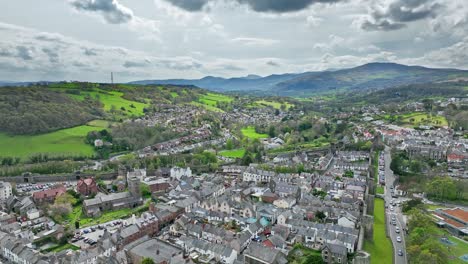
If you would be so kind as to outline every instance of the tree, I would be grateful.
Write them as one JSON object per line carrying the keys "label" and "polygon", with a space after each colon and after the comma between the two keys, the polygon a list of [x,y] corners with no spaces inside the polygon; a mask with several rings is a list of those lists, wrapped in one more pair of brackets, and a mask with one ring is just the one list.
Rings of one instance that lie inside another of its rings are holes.
{"label": "tree", "polygon": [[302,263],[313,264],[324,264],[325,262],[323,260],[321,255],[316,254],[312,254],[308,256],[307,256],[304,262]]}
{"label": "tree", "polygon": [[155,264],[154,260],[150,258],[147,257],[142,260],[142,264]]}
{"label": "tree", "polygon": [[322,211],[317,211],[315,215],[315,216],[318,220],[322,222],[326,217],[326,214]]}
{"label": "tree", "polygon": [[269,128],[268,134],[270,138],[274,138],[276,135],[276,131],[275,126],[271,125]]}
{"label": "tree", "polygon": [[232,139],[228,139],[226,142],[226,149],[228,150],[232,150],[233,148],[233,143]]}

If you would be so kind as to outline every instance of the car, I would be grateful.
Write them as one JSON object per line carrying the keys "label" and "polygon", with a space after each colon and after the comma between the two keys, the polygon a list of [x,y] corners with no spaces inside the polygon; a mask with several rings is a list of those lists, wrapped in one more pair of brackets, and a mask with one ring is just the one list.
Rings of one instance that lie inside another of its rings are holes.
{"label": "car", "polygon": [[399,237],[398,235],[396,239],[398,243],[399,241],[399,243],[402,242],[400,235]]}
{"label": "car", "polygon": [[396,219],[395,214],[394,216],[393,214],[391,218],[394,222]]}
{"label": "car", "polygon": [[392,206],[390,206],[390,210],[393,211],[394,211],[394,207]]}
{"label": "car", "polygon": [[397,227],[396,226],[395,231],[397,234],[401,232],[400,231],[399,227]]}
{"label": "car", "polygon": [[400,248],[398,251],[398,255],[401,256],[403,256],[403,252]]}

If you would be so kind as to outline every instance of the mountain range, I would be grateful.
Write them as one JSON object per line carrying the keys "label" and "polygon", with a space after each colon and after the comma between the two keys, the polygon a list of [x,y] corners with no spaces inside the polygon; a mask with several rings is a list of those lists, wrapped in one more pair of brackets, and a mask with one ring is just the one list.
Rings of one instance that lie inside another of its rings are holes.
{"label": "mountain range", "polygon": [[143,85],[150,84],[192,85],[211,90],[221,92],[236,92],[298,97],[307,96],[332,90],[351,90],[355,89],[364,90],[368,90],[381,89],[403,85],[438,82],[450,80],[458,78],[468,78],[468,71],[455,69],[441,69],[429,68],[418,66],[410,66],[393,63],[369,63],[354,68],[313,72],[278,74],[262,77],[255,75],[250,75],[245,77],[231,78],[225,78],[209,76],[199,79],[144,80],[131,82],[131,84],[139,84]]}

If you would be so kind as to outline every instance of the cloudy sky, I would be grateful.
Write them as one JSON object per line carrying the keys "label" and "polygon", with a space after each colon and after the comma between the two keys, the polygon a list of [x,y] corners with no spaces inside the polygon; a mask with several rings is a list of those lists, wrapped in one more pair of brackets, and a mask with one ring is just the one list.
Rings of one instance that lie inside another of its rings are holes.
{"label": "cloudy sky", "polygon": [[208,75],[230,77],[251,74],[266,75],[276,73],[312,71],[350,67],[374,61],[386,61],[434,67],[447,67],[468,69],[468,0],[45,0],[41,1],[21,0],[0,0],[0,80],[24,81],[43,80],[70,80],[109,81],[111,70],[119,82],[143,79],[198,78]]}

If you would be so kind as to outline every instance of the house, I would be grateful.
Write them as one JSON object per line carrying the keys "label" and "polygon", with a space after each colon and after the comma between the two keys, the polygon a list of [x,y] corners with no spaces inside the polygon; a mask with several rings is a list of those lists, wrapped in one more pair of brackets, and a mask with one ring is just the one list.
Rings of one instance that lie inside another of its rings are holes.
{"label": "house", "polygon": [[275,200],[273,203],[276,207],[286,209],[292,208],[296,203],[296,199],[294,198],[283,198],[281,199]]}
{"label": "house", "polygon": [[4,201],[9,197],[12,196],[12,188],[10,183],[8,182],[6,182],[0,181],[0,203]]}
{"label": "house", "polygon": [[292,218],[292,213],[289,209],[288,211],[285,211],[278,216],[277,219],[277,224],[279,225],[286,226],[287,220]]}
{"label": "house", "polygon": [[321,248],[322,254],[322,258],[325,263],[333,264],[336,263],[347,263],[347,250],[344,246],[336,244],[331,244],[327,243]]}
{"label": "house", "polygon": [[170,169],[170,177],[171,179],[175,179],[179,180],[183,177],[192,177],[192,172],[190,168],[191,167],[183,168],[178,167],[174,167]]}
{"label": "house", "polygon": [[55,198],[65,193],[66,189],[64,185],[60,184],[50,189],[36,192],[34,192],[32,196],[35,203],[39,203],[38,204],[46,202],[53,203],[55,200]]}
{"label": "house", "polygon": [[276,249],[263,246],[262,244],[252,243],[244,253],[244,263],[247,264],[286,264],[287,262],[286,256],[280,251]]}
{"label": "house", "polygon": [[142,183],[148,185],[149,189],[151,193],[164,193],[168,191],[171,186],[167,178],[160,178],[155,180],[149,181],[145,181]]}
{"label": "house", "polygon": [[205,263],[220,263],[233,264],[237,258],[238,252],[230,247],[225,245],[216,244],[212,243],[199,239],[188,238],[184,242],[184,247],[186,251],[190,253],[195,252],[199,253],[200,255],[198,258],[199,261]]}
{"label": "house", "polygon": [[88,178],[86,179],[81,179],[78,181],[76,189],[77,189],[77,192],[84,196],[86,196],[95,195],[98,191],[98,187],[96,182],[94,178]]}
{"label": "house", "polygon": [[157,239],[153,239],[146,237],[144,237],[124,247],[124,251],[126,251],[129,259],[129,263],[141,263],[144,258],[148,258],[152,259],[155,264],[185,263],[183,256],[183,248],[175,246],[166,242],[162,240]]}
{"label": "house", "polygon": [[147,174],[147,173],[146,169],[134,169],[134,171],[128,172],[126,178],[128,179],[132,178],[136,178],[140,181],[142,181],[146,178]]}
{"label": "house", "polygon": [[49,258],[39,252],[38,252],[27,247],[24,242],[4,232],[0,232],[0,256],[4,259],[9,263],[34,264],[47,264],[52,262]]}

